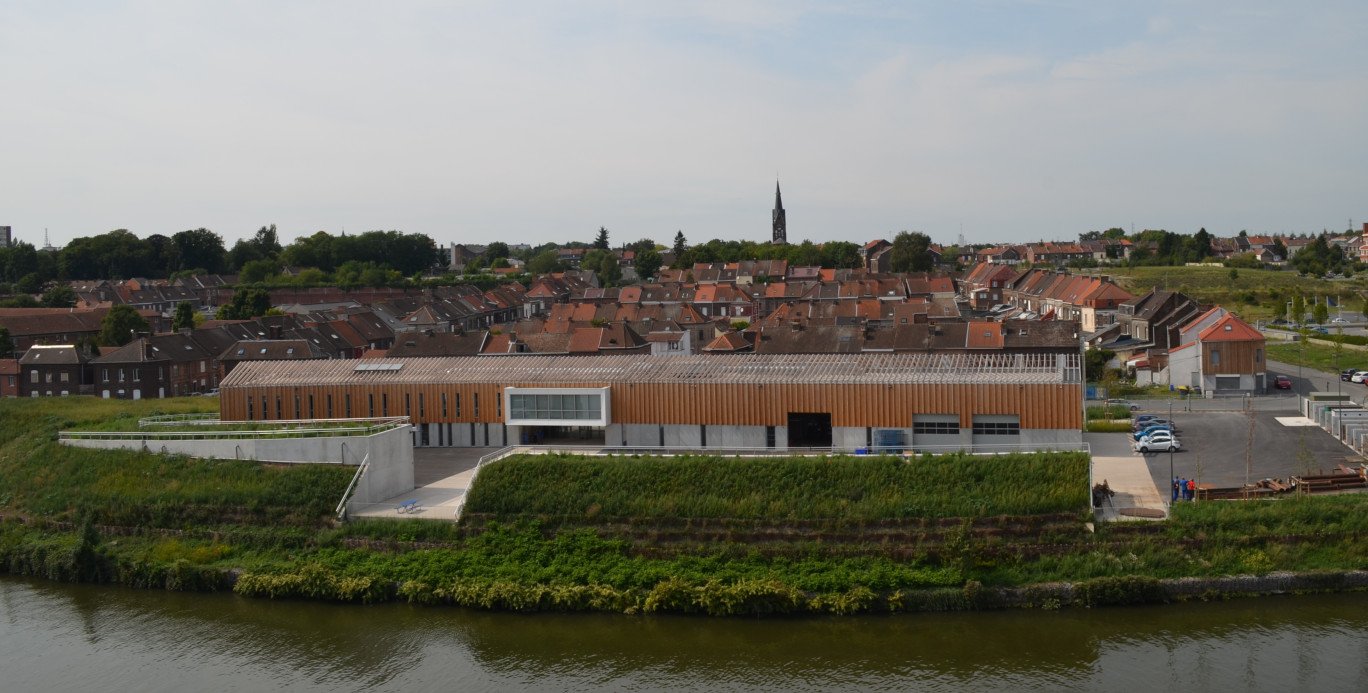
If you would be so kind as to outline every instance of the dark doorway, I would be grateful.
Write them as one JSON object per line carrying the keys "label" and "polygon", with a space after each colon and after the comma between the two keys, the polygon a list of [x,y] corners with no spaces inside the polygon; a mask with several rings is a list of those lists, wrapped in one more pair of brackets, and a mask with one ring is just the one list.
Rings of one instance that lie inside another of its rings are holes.
{"label": "dark doorway", "polygon": [[797,447],[830,448],[832,444],[832,434],[831,415],[827,413],[789,413],[788,417],[788,447]]}
{"label": "dark doorway", "polygon": [[606,444],[606,432],[604,428],[581,426],[522,426],[521,431],[521,440],[522,444],[539,445],[595,445],[602,446]]}

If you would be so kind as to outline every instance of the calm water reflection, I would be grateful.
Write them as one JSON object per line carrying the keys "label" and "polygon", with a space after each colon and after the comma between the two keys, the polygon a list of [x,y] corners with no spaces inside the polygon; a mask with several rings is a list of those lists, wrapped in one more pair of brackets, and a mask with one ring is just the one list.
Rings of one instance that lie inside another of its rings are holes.
{"label": "calm water reflection", "polygon": [[756,621],[602,615],[500,614],[398,605],[351,607],[249,600],[223,595],[191,595],[60,584],[0,577],[0,691],[123,691],[412,690],[946,690],[1119,691],[1300,690],[1368,690],[1368,595],[1283,598],[1151,608]]}

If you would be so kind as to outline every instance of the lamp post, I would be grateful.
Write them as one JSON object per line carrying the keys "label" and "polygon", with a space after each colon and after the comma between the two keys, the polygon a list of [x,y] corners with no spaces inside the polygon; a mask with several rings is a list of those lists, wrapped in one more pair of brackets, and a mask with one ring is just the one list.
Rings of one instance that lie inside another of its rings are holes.
{"label": "lamp post", "polygon": [[[1170,443],[1170,483],[1173,484],[1175,479],[1174,462],[1174,451],[1172,441]],[[1170,400],[1169,407],[1169,418],[1170,426],[1173,426],[1172,411],[1172,400]],[[1172,440],[1172,435],[1169,436]],[[1180,490],[1180,496],[1181,494],[1181,488]],[[1172,497],[1172,491],[1171,493],[1171,499]]]}

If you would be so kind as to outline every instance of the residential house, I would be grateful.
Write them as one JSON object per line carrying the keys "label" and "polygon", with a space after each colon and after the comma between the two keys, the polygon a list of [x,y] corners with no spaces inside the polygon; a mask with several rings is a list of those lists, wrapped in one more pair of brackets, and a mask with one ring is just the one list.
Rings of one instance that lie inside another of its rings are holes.
{"label": "residential house", "polygon": [[171,361],[144,336],[134,339],[127,344],[92,360],[91,364],[94,376],[94,388],[98,396],[107,399],[111,398],[136,400],[152,398],[164,398],[175,394],[170,381]]}
{"label": "residential house", "polygon": [[88,364],[89,358],[85,351],[73,345],[35,345],[27,349],[18,361],[20,372],[20,396],[34,397],[45,396],[63,396],[79,394],[89,394],[91,390]]}
{"label": "residential house", "polygon": [[1169,350],[1168,363],[1170,383],[1174,385],[1188,385],[1201,388],[1204,393],[1215,394],[1242,392],[1263,393],[1266,387],[1265,338],[1259,331],[1232,314],[1226,314],[1198,334],[1197,339]]}

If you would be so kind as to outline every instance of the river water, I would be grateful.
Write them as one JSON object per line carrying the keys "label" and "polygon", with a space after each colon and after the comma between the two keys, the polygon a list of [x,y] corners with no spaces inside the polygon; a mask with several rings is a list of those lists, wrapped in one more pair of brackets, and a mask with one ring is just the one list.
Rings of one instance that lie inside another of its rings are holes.
{"label": "river water", "polygon": [[154,691],[798,690],[1059,691],[1362,691],[1368,689],[1368,594],[1253,599],[1163,607],[757,620],[567,614],[512,614],[402,605],[352,606],[242,599],[231,595],[177,594],[100,586],[70,585],[0,576],[0,690],[116,693]]}

